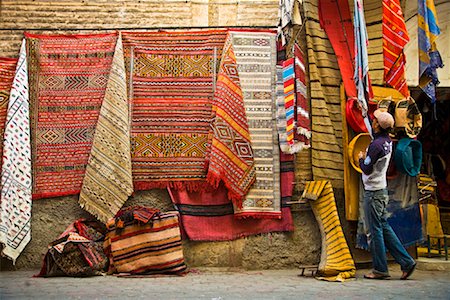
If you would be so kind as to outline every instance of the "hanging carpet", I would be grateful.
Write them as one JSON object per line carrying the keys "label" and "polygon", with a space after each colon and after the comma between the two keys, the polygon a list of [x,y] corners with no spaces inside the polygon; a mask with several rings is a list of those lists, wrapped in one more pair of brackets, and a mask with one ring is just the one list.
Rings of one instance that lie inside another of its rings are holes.
{"label": "hanging carpet", "polygon": [[31,118],[33,165],[33,199],[78,194],[80,191],[93,140],[94,132],[105,93],[118,34],[68,35],[37,35],[26,33],[29,61]]}
{"label": "hanging carpet", "polygon": [[242,208],[235,206],[235,215],[239,217],[272,218],[281,218],[280,195],[280,167],[278,137],[275,129],[276,123],[276,44],[276,35],[273,31],[253,31],[231,31],[230,35],[237,65],[237,70],[242,91],[245,109],[245,114],[247,118],[256,172],[256,181],[245,197]]}
{"label": "hanging carpet", "polygon": [[183,188],[194,191],[207,187],[206,182],[217,187],[220,181],[224,182],[229,192],[229,198],[234,200],[238,207],[242,206],[242,200],[255,180],[255,172],[253,164],[253,156],[243,102],[242,93],[236,68],[236,61],[230,42],[224,46],[227,30],[214,31],[123,33],[126,67],[130,71],[132,116],[131,134],[132,146],[132,162],[134,186],[137,190],[166,187]]}
{"label": "hanging carpet", "polygon": [[25,40],[23,40],[11,88],[7,106],[6,118],[4,127],[1,181],[0,220],[0,243],[3,247],[1,254],[12,260],[14,265],[17,258],[31,239],[31,196],[32,184],[31,171],[30,119],[27,64]]}

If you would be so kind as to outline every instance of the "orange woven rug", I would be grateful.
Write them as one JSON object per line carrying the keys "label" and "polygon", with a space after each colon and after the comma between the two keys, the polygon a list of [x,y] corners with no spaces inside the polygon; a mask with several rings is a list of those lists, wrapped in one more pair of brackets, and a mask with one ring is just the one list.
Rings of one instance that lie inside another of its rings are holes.
{"label": "orange woven rug", "polygon": [[32,139],[33,167],[33,199],[76,194],[80,192],[81,187],[92,144],[93,136],[105,92],[117,38],[117,34],[71,35],[37,35],[25,33],[28,48]]}

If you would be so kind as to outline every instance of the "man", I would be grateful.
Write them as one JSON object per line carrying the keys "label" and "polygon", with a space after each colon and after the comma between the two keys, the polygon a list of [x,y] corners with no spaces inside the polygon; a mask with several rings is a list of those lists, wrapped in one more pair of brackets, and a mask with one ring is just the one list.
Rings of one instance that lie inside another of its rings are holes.
{"label": "man", "polygon": [[374,138],[367,149],[367,153],[359,152],[359,163],[363,172],[362,177],[364,188],[364,210],[366,219],[369,229],[369,245],[371,252],[373,264],[373,271],[363,277],[370,279],[385,279],[389,277],[389,272],[387,264],[386,251],[387,249],[395,260],[400,265],[403,272],[400,279],[405,280],[411,275],[415,268],[416,263],[403,246],[387,221],[387,213],[386,208],[389,200],[388,196],[386,174],[392,152],[392,142],[389,136],[388,132],[394,125],[394,120],[391,114],[378,109],[374,113],[374,118],[372,122],[372,129]]}

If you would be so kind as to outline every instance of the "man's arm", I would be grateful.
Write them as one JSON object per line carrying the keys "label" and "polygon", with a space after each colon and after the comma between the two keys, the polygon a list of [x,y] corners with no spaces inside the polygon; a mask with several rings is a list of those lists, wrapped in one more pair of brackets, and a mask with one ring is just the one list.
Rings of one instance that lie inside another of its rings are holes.
{"label": "man's arm", "polygon": [[360,167],[364,174],[368,175],[372,173],[373,171],[373,167],[376,162],[380,157],[381,153],[381,149],[376,145],[378,144],[371,143],[369,146],[367,153],[365,157],[360,155],[359,162]]}

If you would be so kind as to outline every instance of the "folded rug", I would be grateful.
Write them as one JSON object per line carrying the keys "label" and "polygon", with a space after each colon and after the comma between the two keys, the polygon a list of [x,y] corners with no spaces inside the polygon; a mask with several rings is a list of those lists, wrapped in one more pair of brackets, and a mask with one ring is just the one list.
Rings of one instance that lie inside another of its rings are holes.
{"label": "folded rug", "polygon": [[104,98],[118,34],[66,35],[37,35],[26,33],[29,61],[31,118],[33,165],[33,199],[78,194],[81,188],[92,144],[94,134],[101,106]]}
{"label": "folded rug", "polygon": [[4,245],[1,254],[9,258],[15,263],[17,258],[31,239],[31,194],[32,184],[31,171],[30,120],[27,64],[25,40],[23,40],[12,85],[10,92],[4,129],[3,144],[3,154],[1,178],[0,223],[0,244]]}
{"label": "folded rug", "polygon": [[321,258],[316,278],[328,281],[338,281],[342,282],[347,279],[355,277],[356,272],[356,268],[341,226],[332,186],[329,181],[311,181],[306,184],[303,197],[309,200],[320,229],[322,240]]}

